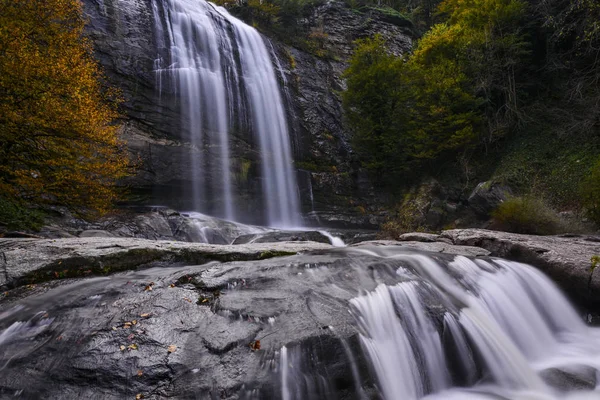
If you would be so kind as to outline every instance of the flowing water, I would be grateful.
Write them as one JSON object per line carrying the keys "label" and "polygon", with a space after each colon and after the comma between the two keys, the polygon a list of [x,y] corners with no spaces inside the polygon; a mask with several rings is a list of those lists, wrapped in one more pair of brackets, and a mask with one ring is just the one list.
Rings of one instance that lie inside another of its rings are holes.
{"label": "flowing water", "polygon": [[[264,38],[253,28],[233,17],[223,8],[202,0],[151,0],[158,54],[164,54],[155,61],[156,84],[159,91],[170,90],[176,93],[180,99],[183,124],[189,135],[189,142],[196,150],[190,156],[191,193],[196,211],[204,211],[230,220],[238,218],[235,213],[236,195],[232,178],[232,135],[248,132],[244,140],[251,143],[256,140],[260,156],[262,195],[266,212],[266,225],[284,227],[299,226],[300,215],[297,183],[294,169],[288,120],[272,59],[276,55],[269,51]],[[206,210],[208,200],[216,206]]]}
{"label": "flowing water", "polygon": [[[556,286],[539,271],[527,265],[495,258],[478,259],[411,251],[401,247],[372,245],[346,248],[269,260],[155,268],[103,278],[91,278],[35,289],[25,298],[0,305],[0,395],[25,390],[32,397],[55,385],[69,385],[73,399],[106,386],[135,392],[157,384],[165,395],[184,398],[214,398],[216,392],[228,398],[303,400],[333,399],[438,400],[577,400],[600,399],[600,329],[588,327]],[[177,352],[165,359],[166,347],[173,342],[179,346]],[[121,380],[118,376],[143,372],[143,377]],[[79,389],[71,389],[78,376],[84,377]],[[27,383],[18,383],[22,373]],[[170,370],[161,369],[166,361]]]}
{"label": "flowing water", "polygon": [[[425,255],[401,255],[388,253],[383,256],[405,260],[425,282],[405,280],[394,285],[381,284],[373,291],[352,299],[350,303],[359,327],[362,347],[369,358],[384,399],[422,399],[600,399],[599,381],[600,361],[600,331],[587,327],[557,288],[540,272],[527,265],[503,260],[473,260],[459,256],[445,266]],[[591,390],[570,390],[555,386],[560,378],[587,381]],[[434,315],[427,307],[432,301],[438,307]],[[399,277],[406,275],[406,270],[401,268],[398,272]]]}

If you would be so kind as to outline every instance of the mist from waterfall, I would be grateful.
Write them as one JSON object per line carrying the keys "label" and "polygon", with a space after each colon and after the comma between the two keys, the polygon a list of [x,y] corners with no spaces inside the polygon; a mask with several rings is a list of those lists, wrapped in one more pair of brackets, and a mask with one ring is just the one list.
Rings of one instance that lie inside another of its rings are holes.
{"label": "mist from waterfall", "polygon": [[[256,139],[260,156],[262,193],[267,225],[287,228],[300,225],[299,200],[286,112],[271,56],[263,38],[256,30],[230,15],[225,9],[204,1],[182,0],[151,0],[158,54],[166,54],[155,62],[158,90],[163,91],[167,86],[179,96],[183,125],[189,134],[189,142],[194,150],[189,157],[192,204],[196,211],[210,212],[227,219],[237,220],[236,207],[242,199],[237,198],[233,183],[231,138],[233,134],[250,132],[249,143]],[[211,210],[203,210],[208,200],[217,205]]]}

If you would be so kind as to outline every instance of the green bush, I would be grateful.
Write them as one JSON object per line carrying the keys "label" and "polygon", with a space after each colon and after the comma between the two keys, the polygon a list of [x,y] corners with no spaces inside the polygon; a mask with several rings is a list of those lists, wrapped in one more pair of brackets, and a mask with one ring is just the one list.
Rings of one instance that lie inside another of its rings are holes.
{"label": "green bush", "polygon": [[492,213],[493,222],[492,227],[496,229],[510,232],[527,234],[548,235],[560,233],[565,229],[564,225],[557,213],[542,201],[533,197],[527,196],[525,197],[514,197],[505,201],[495,210]]}
{"label": "green bush", "polygon": [[15,200],[2,197],[0,197],[0,226],[10,230],[39,230],[43,224],[44,220],[44,214],[40,210],[30,208]]}
{"label": "green bush", "polygon": [[590,170],[588,175],[583,181],[580,189],[580,193],[582,198],[582,202],[590,219],[597,224],[600,225],[600,158]]}

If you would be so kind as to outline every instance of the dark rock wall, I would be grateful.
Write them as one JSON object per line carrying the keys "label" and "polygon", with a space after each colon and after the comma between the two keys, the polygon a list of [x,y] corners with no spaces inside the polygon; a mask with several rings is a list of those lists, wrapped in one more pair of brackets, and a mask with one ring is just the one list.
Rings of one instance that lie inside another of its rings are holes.
{"label": "dark rock wall", "polygon": [[[387,201],[372,185],[353,154],[350,142],[350,130],[345,121],[342,107],[341,94],[346,88],[342,75],[352,54],[355,40],[379,34],[385,38],[391,51],[399,55],[410,49],[412,43],[409,23],[389,23],[385,15],[375,11],[358,13],[341,2],[329,2],[315,9],[311,17],[304,21],[306,31],[318,32],[323,41],[322,51],[326,56],[320,58],[294,48],[289,48],[279,57],[290,67],[288,80],[292,83],[299,124],[299,132],[304,147],[296,155],[297,164],[300,170],[298,179],[302,195],[303,210],[311,223],[345,227],[357,226],[376,227],[383,219],[382,207]],[[291,58],[295,64],[295,69],[290,66]]]}
{"label": "dark rock wall", "polygon": [[[410,27],[401,21],[389,22],[387,16],[373,11],[359,14],[339,2],[330,2],[315,9],[311,16],[302,22],[306,31],[320,32],[324,57],[319,57],[272,40],[273,46],[281,64],[282,87],[286,84],[290,123],[294,135],[293,142],[303,209],[308,223],[348,227],[375,227],[382,219],[381,206],[387,200],[379,195],[355,160],[349,141],[350,132],[344,121],[340,94],[345,88],[342,74],[352,53],[354,40],[379,33],[386,38],[392,51],[399,55],[411,47]],[[94,44],[97,56],[111,84],[121,88],[125,101],[123,105],[123,136],[139,165],[138,173],[124,182],[132,188],[132,203],[159,204],[181,209],[189,208],[191,203],[187,201],[186,189],[189,185],[190,153],[208,150],[191,147],[187,142],[179,111],[179,99],[165,91],[159,92],[153,61],[158,57],[154,35],[151,4],[150,0],[84,0],[85,11],[89,19],[88,33]],[[240,195],[240,203],[236,206],[241,212],[260,220],[261,201],[258,156],[252,149],[250,136],[242,132],[235,132],[231,143],[233,180]]]}

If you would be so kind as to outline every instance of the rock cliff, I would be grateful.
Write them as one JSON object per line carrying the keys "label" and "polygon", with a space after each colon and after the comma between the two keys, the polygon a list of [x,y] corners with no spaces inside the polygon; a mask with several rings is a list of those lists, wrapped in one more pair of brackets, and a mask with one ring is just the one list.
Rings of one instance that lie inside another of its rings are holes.
{"label": "rock cliff", "polygon": [[[406,21],[394,21],[378,11],[356,12],[340,2],[329,2],[314,9],[310,17],[302,21],[307,31],[316,30],[321,33],[323,51],[320,57],[270,39],[279,59],[282,89],[286,88],[295,157],[303,211],[308,222],[345,227],[373,227],[377,225],[378,199],[366,176],[353,160],[348,129],[344,122],[340,93],[344,88],[342,75],[351,54],[354,40],[380,33],[387,39],[393,52],[402,53],[411,46],[410,29]],[[193,147],[185,137],[178,98],[167,91],[159,91],[161,83],[155,71],[155,62],[160,52],[153,26],[152,4],[151,0],[84,0],[84,8],[89,20],[87,31],[110,83],[122,90],[124,98],[122,135],[132,153],[139,161],[138,173],[124,182],[133,189],[131,201],[137,204],[159,204],[187,210],[191,206],[185,194],[189,181],[190,160],[194,153],[209,150]],[[260,217],[260,183],[258,179],[258,158],[247,132],[233,132],[231,143],[233,155],[232,168],[238,172],[234,178],[236,190],[242,193],[240,204],[235,205],[243,212]]]}

